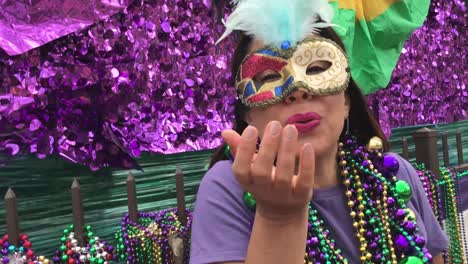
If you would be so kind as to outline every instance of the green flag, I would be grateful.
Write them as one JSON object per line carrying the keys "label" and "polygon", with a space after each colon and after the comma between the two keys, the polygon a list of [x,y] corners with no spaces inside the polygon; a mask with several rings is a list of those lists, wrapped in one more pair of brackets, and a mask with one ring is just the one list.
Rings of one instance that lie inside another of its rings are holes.
{"label": "green flag", "polygon": [[427,16],[430,4],[430,0],[329,0],[335,11],[333,22],[341,27],[334,28],[343,41],[350,60],[351,73],[353,78],[365,94],[372,93],[387,86],[397,62],[405,42],[414,30],[421,26]]}

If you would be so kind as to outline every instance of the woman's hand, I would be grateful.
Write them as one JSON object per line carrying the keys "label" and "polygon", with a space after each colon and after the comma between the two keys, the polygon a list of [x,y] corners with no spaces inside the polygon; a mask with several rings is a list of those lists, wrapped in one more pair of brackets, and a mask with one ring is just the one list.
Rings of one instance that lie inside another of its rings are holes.
{"label": "woman's hand", "polygon": [[[299,147],[297,129],[292,125],[288,125],[283,129],[278,121],[272,121],[267,126],[258,153],[256,153],[257,129],[252,126],[247,127],[241,135],[231,129],[223,131],[222,136],[226,143],[230,146],[235,158],[232,169],[237,179],[244,190],[250,192],[256,200],[256,207],[257,213],[268,219],[275,220],[283,220],[304,214],[312,197],[312,190],[314,181],[315,165],[314,151],[310,143],[303,144],[300,153],[299,173],[295,176],[296,154]],[[274,164],[275,158],[277,158],[276,167]]]}

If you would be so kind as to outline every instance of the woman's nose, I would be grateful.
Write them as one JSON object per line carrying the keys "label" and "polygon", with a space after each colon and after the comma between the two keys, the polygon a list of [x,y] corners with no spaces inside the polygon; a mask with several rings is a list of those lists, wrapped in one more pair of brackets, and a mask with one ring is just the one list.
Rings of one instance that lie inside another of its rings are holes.
{"label": "woman's nose", "polygon": [[302,89],[298,90],[297,90],[291,93],[285,98],[285,102],[288,103],[292,103],[297,101],[308,100],[308,99],[313,96],[306,91]]}

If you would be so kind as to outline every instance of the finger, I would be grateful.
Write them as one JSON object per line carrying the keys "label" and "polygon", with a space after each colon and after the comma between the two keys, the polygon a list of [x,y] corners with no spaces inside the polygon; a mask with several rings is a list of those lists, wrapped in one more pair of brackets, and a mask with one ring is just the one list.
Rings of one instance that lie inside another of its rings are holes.
{"label": "finger", "polygon": [[292,125],[287,125],[283,130],[281,141],[278,153],[277,163],[274,181],[275,185],[282,186],[291,186],[291,179],[294,174],[296,155],[298,135],[297,129]]}
{"label": "finger", "polygon": [[257,133],[257,129],[252,126],[248,126],[243,132],[236,150],[235,158],[232,166],[234,174],[235,174],[241,184],[247,184],[251,182],[250,172],[252,160],[256,150]]}
{"label": "finger", "polygon": [[273,163],[277,153],[279,146],[281,137],[281,132],[282,128],[280,122],[276,121],[271,121],[267,126],[266,131],[262,139],[259,151],[253,163],[251,172],[254,183],[270,183],[272,180],[272,173]]}
{"label": "finger", "polygon": [[224,130],[221,135],[224,141],[229,147],[230,149],[230,153],[232,157],[235,157],[235,154],[237,150],[238,145],[241,139],[241,135],[239,135],[236,131],[232,130]]}
{"label": "finger", "polygon": [[310,143],[306,143],[302,148],[300,156],[300,163],[298,176],[293,180],[293,193],[297,193],[305,191],[311,191],[314,185],[315,175],[315,153],[313,148]]}

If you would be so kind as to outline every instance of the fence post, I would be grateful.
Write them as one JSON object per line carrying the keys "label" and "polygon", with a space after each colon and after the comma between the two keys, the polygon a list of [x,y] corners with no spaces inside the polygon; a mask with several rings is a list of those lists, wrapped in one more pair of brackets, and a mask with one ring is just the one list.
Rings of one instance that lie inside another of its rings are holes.
{"label": "fence post", "polygon": [[450,163],[449,158],[449,151],[448,144],[447,133],[444,131],[442,134],[442,138],[443,152],[444,166],[447,167],[448,167]]}
{"label": "fence post", "polygon": [[460,166],[464,163],[463,152],[462,146],[461,133],[460,129],[457,129],[456,132],[456,143],[457,147],[458,165]]}
{"label": "fence post", "polygon": [[430,170],[435,174],[437,178],[440,178],[440,174],[438,154],[437,145],[437,137],[438,133],[437,130],[433,130],[425,127],[416,131],[413,135],[415,145],[416,163],[424,163],[425,167]]}
{"label": "fence post", "polygon": [[408,149],[408,145],[407,138],[405,137],[403,137],[402,142],[402,154],[404,159],[408,160],[409,158]]}
{"label": "fence post", "polygon": [[177,198],[178,216],[180,222],[184,225],[186,224],[186,214],[185,210],[186,208],[185,204],[184,183],[183,174],[180,168],[178,166],[176,169],[176,194]]}
{"label": "fence post", "polygon": [[84,238],[83,234],[84,220],[84,216],[83,212],[81,194],[80,189],[80,185],[76,178],[74,178],[71,188],[72,194],[72,212],[73,218],[72,220],[73,222],[75,238],[77,239],[79,247],[80,246],[84,246]]}
{"label": "fence post", "polygon": [[17,247],[19,246],[19,222],[17,210],[16,196],[12,189],[10,188],[9,188],[6,193],[5,197],[4,198],[5,202],[6,214],[6,219],[8,239],[9,244],[14,246]]}
{"label": "fence post", "polygon": [[131,221],[135,223],[138,223],[138,207],[137,203],[136,186],[135,178],[130,172],[126,181],[127,186],[127,190],[128,210],[130,222]]}
{"label": "fence post", "polygon": [[[183,174],[180,168],[178,166],[176,169],[176,190],[177,204],[178,218],[181,224],[185,225],[187,220],[185,200],[184,187],[184,181]],[[185,244],[183,239],[177,237],[177,234],[173,234],[169,239],[169,243],[171,248],[174,255],[174,264],[182,264],[183,262],[185,248],[186,244]]]}

